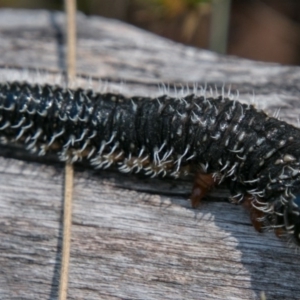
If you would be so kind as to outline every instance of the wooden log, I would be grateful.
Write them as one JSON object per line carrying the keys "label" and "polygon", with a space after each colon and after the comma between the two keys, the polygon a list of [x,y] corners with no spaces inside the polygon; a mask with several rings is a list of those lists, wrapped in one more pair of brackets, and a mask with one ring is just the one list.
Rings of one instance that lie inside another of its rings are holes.
{"label": "wooden log", "polygon": [[[226,201],[226,190],[218,189],[196,210],[192,209],[187,199],[192,185],[190,180],[152,179],[134,175],[121,174],[113,170],[94,171],[78,166],[75,170],[70,279],[68,299],[259,299],[263,291],[268,299],[299,299],[300,288],[298,282],[300,273],[299,258],[294,249],[271,233],[258,234],[251,225],[248,214],[242,207],[233,205]],[[281,118],[296,124],[299,113],[299,67],[282,66],[257,62],[224,56],[174,43],[120,22],[96,17],[87,17],[78,14],[78,72],[81,76],[75,85],[102,89],[108,81],[111,89],[130,95],[155,95],[159,93],[158,85],[163,82],[185,87],[195,82],[221,89],[223,84],[239,91],[240,99],[248,102],[254,90],[258,104],[263,106],[271,113],[281,107]],[[1,147],[0,168],[0,299],[57,299],[62,236],[63,164],[48,158],[36,158],[23,151]],[[0,15],[0,80],[22,80],[53,83],[62,81],[57,74],[64,70],[65,48],[63,40],[64,28],[64,15],[59,12],[14,10],[1,10]]]}

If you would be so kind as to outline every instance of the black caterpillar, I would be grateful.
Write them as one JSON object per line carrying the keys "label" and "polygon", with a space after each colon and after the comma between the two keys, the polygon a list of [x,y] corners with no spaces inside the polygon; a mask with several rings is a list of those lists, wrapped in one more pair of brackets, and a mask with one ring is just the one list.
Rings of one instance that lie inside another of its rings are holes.
{"label": "black caterpillar", "polygon": [[192,95],[175,98],[164,96],[156,98],[134,97],[130,98],[110,93],[103,94],[95,93],[91,90],[73,90],[47,85],[43,86],[15,82],[0,84],[0,141],[2,145],[14,143],[25,145],[28,150],[43,155],[49,152],[56,153],[61,160],[74,162],[85,158],[96,168],[107,168],[114,164],[123,172],[137,172],[142,171],[149,176],[168,175],[176,177],[194,172],[211,173],[218,183],[229,178],[232,199],[238,202],[243,202],[246,196],[250,196],[252,208],[262,212],[272,227],[282,230],[292,237],[296,244],[300,244],[300,129],[256,110],[253,106],[230,100],[223,95],[216,98]]}

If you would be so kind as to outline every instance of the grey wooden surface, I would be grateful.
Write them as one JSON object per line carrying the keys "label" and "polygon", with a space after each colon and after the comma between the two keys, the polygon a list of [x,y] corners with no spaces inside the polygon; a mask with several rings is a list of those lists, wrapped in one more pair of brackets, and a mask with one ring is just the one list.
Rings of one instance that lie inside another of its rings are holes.
{"label": "grey wooden surface", "polygon": [[[243,208],[227,203],[225,190],[219,188],[196,210],[191,209],[187,200],[192,184],[191,180],[152,179],[119,173],[113,170],[95,171],[78,166],[75,171],[71,258],[68,299],[259,299],[264,291],[268,299],[299,299],[300,256],[295,251],[271,232],[262,234],[255,232]],[[299,113],[299,86],[300,68],[267,64],[218,55],[171,42],[117,21],[78,15],[78,72],[82,75],[75,84],[103,90],[109,81],[109,89],[127,94],[154,95],[159,93],[158,84],[163,82],[177,85],[196,82],[221,88],[224,83],[227,89],[231,83],[232,91],[239,90],[241,100],[250,101],[254,90],[257,104],[272,113],[280,106],[282,119],[296,124]],[[31,157],[24,152],[13,151],[2,147],[0,161],[0,299],[57,299],[62,229],[61,219],[63,196],[63,165],[49,159]],[[0,14],[0,80],[21,80],[54,83],[60,80],[57,74],[64,69],[65,49],[63,45],[63,14],[43,11],[26,11],[2,10]]]}

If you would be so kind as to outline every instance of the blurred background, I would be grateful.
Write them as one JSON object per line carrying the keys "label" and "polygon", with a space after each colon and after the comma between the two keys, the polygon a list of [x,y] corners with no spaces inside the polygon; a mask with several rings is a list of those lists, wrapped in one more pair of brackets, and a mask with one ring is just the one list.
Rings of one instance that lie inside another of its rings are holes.
{"label": "blurred background", "polygon": [[[275,62],[291,65],[300,65],[300,0],[77,0],[78,10],[88,15],[97,15],[121,20],[157,34],[181,43],[226,54],[234,55],[260,61]],[[0,0],[0,8],[17,8],[63,10],[64,6],[63,0]]]}

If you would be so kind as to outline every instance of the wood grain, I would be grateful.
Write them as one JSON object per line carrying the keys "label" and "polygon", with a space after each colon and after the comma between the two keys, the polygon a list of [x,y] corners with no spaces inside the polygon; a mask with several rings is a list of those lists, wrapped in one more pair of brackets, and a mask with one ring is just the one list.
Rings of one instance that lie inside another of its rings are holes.
{"label": "wood grain", "polygon": [[[256,233],[250,223],[248,215],[241,207],[230,204],[225,200],[227,192],[221,188],[217,190],[196,210],[191,209],[187,199],[192,184],[191,180],[152,179],[134,175],[121,174],[113,170],[95,171],[78,166],[75,168],[71,254],[68,299],[259,299],[261,292],[265,292],[267,299],[299,299],[300,288],[298,282],[300,274],[299,255],[271,232],[262,234]],[[171,42],[117,21],[85,16],[78,14],[78,71],[81,75],[76,84],[101,89],[109,80],[111,89],[120,90],[126,94],[155,95],[159,93],[157,85],[164,82],[179,86],[197,82],[221,88],[223,84],[231,84],[233,90],[239,90],[241,100],[249,101],[254,90],[257,102],[271,113],[281,106],[281,118],[295,124],[299,113],[299,68],[267,64],[218,55]],[[0,219],[0,299],[57,299],[60,262],[62,228],[61,221],[63,194],[63,165],[50,157],[37,158],[22,151],[1,147],[0,152]],[[44,11],[29,11],[1,10],[0,15],[0,80],[13,79],[54,83],[61,80],[57,74],[64,70],[63,14]]]}

